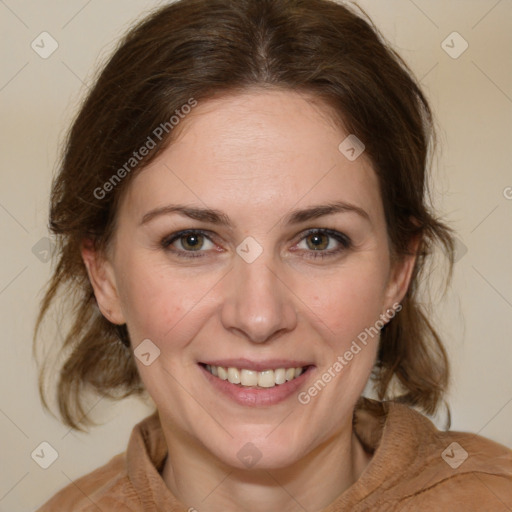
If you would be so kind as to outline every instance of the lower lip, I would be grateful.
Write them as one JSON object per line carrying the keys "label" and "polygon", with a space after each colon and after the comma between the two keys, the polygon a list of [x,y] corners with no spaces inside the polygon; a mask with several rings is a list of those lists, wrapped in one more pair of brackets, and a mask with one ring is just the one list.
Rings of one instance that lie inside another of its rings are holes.
{"label": "lower lip", "polygon": [[246,387],[230,383],[228,380],[223,380],[213,375],[203,366],[199,364],[200,369],[207,379],[215,389],[219,391],[240,405],[249,406],[265,406],[274,405],[284,401],[295,393],[302,384],[307,380],[315,367],[309,366],[300,376],[280,385],[276,385],[270,388]]}

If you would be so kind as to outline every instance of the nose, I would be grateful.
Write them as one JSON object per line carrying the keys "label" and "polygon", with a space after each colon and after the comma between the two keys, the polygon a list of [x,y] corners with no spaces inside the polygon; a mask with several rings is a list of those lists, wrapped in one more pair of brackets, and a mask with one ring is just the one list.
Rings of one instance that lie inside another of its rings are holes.
{"label": "nose", "polygon": [[297,316],[293,292],[285,282],[284,276],[279,276],[277,271],[272,268],[272,263],[264,251],[254,262],[248,263],[241,258],[237,258],[233,270],[228,274],[224,289],[225,294],[222,309],[221,320],[225,328],[247,338],[250,342],[257,343],[268,342],[281,335],[294,329],[297,322]]}

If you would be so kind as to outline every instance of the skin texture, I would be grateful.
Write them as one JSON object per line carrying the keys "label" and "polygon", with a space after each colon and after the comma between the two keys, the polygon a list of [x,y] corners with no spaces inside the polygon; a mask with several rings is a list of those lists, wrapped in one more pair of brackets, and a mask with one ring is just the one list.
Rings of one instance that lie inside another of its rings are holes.
{"label": "skin texture", "polygon": [[[350,346],[353,340],[405,295],[415,257],[391,264],[384,214],[376,176],[365,154],[350,162],[337,148],[347,135],[330,119],[328,107],[295,92],[276,90],[253,90],[200,103],[180,125],[177,140],[132,180],[120,204],[114,238],[107,254],[99,254],[84,246],[83,255],[101,312],[113,323],[127,323],[133,347],[149,338],[161,352],[149,367],[137,362],[145,387],[158,408],[170,454],[162,474],[167,485],[180,500],[199,511],[322,510],[358,478],[370,460],[352,431],[352,412],[374,365],[378,343],[377,335],[306,405],[299,403],[296,393],[274,406],[241,406],[213,389],[197,362],[225,358],[269,359],[277,358],[305,360],[316,366],[298,391],[307,390]],[[230,228],[173,214],[161,214],[142,224],[143,217],[154,209],[177,203],[223,211],[234,225]],[[369,221],[354,212],[335,213],[291,226],[283,222],[290,211],[344,200],[367,211]],[[160,241],[185,228],[207,230],[210,235],[197,243],[203,257],[188,260],[171,251],[191,252],[190,240],[178,239],[165,249]],[[321,235],[317,241],[324,253],[341,247],[339,254],[313,259],[315,235],[306,236],[306,229],[328,228],[349,236],[353,245],[347,249],[331,235]],[[250,235],[264,251],[249,264],[235,250]],[[256,446],[262,458],[250,470],[236,455],[248,441]]]}

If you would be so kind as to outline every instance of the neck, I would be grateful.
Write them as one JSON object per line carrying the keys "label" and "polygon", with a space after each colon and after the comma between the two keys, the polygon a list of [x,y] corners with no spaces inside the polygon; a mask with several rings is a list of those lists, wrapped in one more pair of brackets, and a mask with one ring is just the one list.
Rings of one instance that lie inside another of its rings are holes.
{"label": "neck", "polygon": [[316,512],[323,510],[356,481],[369,463],[371,456],[365,452],[352,429],[352,423],[348,422],[344,428],[291,466],[275,469],[241,469],[226,465],[216,457],[184,439],[178,439],[174,431],[163,426],[167,445],[172,456],[167,458],[162,475],[167,486],[177,499],[187,506],[200,512],[237,512],[241,510],[252,512],[264,510],[278,510],[284,512],[301,512],[305,510]]}

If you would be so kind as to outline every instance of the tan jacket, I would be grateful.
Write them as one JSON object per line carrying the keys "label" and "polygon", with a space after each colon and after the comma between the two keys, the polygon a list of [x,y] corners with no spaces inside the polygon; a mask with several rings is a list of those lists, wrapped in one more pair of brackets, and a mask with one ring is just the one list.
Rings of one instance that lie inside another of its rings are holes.
{"label": "tan jacket", "polygon": [[[479,436],[467,433],[439,431],[427,417],[404,405],[393,402],[378,402],[363,398],[356,410],[354,417],[354,431],[373,458],[357,481],[337,498],[324,512],[401,511],[455,512],[459,511],[512,512],[512,451],[501,445]],[[185,512],[195,510],[192,504],[182,504],[170,492],[159,473],[167,456],[167,448],[156,412],[134,427],[126,452],[116,456],[108,463],[64,488],[36,512]],[[199,507],[197,512],[209,512]]]}

